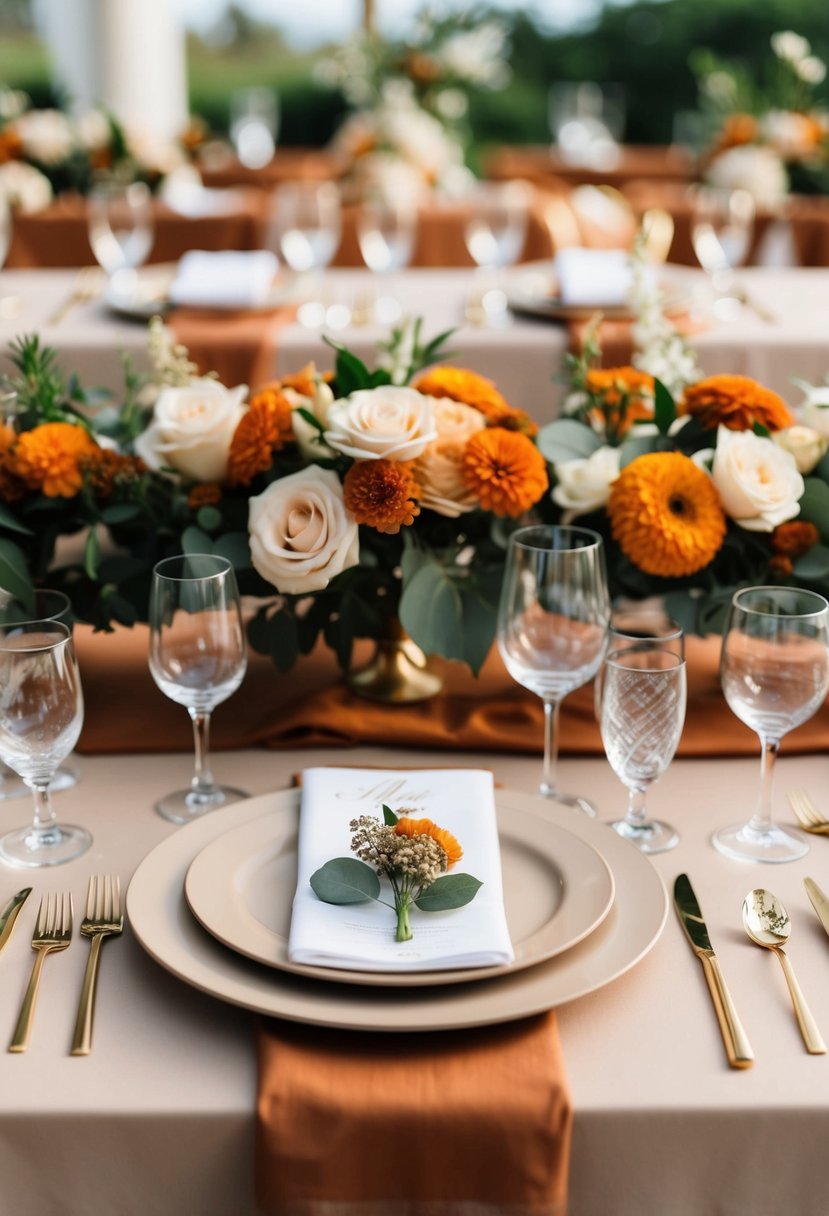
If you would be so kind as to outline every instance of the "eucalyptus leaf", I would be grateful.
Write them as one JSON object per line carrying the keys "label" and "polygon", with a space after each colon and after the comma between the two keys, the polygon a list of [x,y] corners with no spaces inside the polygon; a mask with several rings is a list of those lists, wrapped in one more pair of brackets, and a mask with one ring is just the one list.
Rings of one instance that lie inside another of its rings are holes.
{"label": "eucalyptus leaf", "polygon": [[472,901],[483,883],[473,876],[465,873],[460,873],[439,878],[423,891],[415,901],[417,907],[424,912],[434,912],[455,909],[466,905]]}
{"label": "eucalyptus leaf", "polygon": [[793,571],[796,576],[805,580],[822,580],[829,577],[829,547],[817,543],[793,562]]}
{"label": "eucalyptus leaf", "polygon": [[661,435],[651,435],[637,436],[635,426],[620,447],[620,469],[625,467],[641,456],[654,452],[674,449],[674,445]]}
{"label": "eucalyptus leaf", "polygon": [[181,538],[182,547],[185,554],[213,554],[213,543],[210,537],[198,527],[190,526],[184,529]]}
{"label": "eucalyptus leaf", "polygon": [[84,549],[84,567],[89,578],[96,582],[98,578],[98,567],[101,557],[101,551],[99,539],[95,528],[91,528],[88,534]]}
{"label": "eucalyptus leaf", "polygon": [[223,557],[230,562],[234,569],[240,571],[249,570],[252,566],[248,534],[244,532],[229,532],[217,537],[212,543],[212,553],[217,556]]}
{"label": "eucalyptus leaf", "polygon": [[26,535],[33,535],[32,530],[20,521],[2,504],[0,504],[0,527]]}
{"label": "eucalyptus leaf", "polygon": [[222,514],[215,506],[209,505],[205,505],[198,510],[196,518],[198,526],[205,532],[210,533],[218,531],[222,524]]}
{"label": "eucalyptus leaf", "polygon": [[139,503],[130,503],[118,503],[105,507],[101,513],[101,519],[107,526],[116,526],[136,518],[142,512]]}
{"label": "eucalyptus leaf", "polygon": [[815,477],[806,477],[805,482],[805,488],[800,500],[800,510],[798,518],[804,521],[811,522],[816,526],[824,541],[829,541],[829,485]]}
{"label": "eucalyptus leaf", "polygon": [[375,871],[365,863],[355,858],[342,857],[334,859],[326,863],[311,876],[310,885],[320,900],[327,903],[339,905],[355,904],[378,899],[380,892],[380,881]]}
{"label": "eucalyptus leaf", "polygon": [[0,537],[0,589],[6,592],[30,611],[34,612],[34,591],[31,577],[24,554],[14,542]]}
{"label": "eucalyptus leaf", "polygon": [[585,459],[602,446],[602,441],[589,427],[573,419],[556,419],[542,428],[537,435],[537,446],[546,459],[553,464],[562,463],[575,459]]}

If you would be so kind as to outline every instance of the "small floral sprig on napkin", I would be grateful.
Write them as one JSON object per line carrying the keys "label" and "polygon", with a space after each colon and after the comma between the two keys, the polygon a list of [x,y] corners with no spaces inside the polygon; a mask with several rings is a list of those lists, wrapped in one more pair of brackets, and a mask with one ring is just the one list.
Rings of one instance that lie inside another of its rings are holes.
{"label": "small floral sprig on napkin", "polygon": [[[357,857],[336,858],[326,863],[311,876],[310,885],[319,899],[330,904],[347,905],[373,900],[392,909],[397,917],[395,941],[404,942],[413,938],[409,914],[412,905],[425,912],[447,911],[465,906],[473,900],[482,883],[471,875],[446,873],[463,857],[463,850],[454,836],[427,818],[415,818],[410,810],[401,808],[399,814],[383,804],[383,821],[373,816],[361,816],[348,824],[352,833],[351,848]],[[393,904],[381,898],[381,878],[388,879],[393,895]]]}

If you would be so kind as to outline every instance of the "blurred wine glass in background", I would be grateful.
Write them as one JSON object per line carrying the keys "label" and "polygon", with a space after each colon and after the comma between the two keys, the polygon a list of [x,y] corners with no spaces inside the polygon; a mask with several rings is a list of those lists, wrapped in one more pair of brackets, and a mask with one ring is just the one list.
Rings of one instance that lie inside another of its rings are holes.
{"label": "blurred wine glass in background", "polygon": [[232,95],[230,109],[230,137],[239,160],[246,167],[255,169],[264,167],[274,156],[279,127],[280,113],[278,96],[273,89],[265,87],[253,87],[237,91]]}
{"label": "blurred wine glass in background", "polygon": [[625,116],[624,92],[620,85],[583,82],[558,82],[551,87],[548,97],[548,111],[550,128],[559,156],[567,163],[601,169],[613,168],[620,159],[620,145],[624,134]]}
{"label": "blurred wine glass in background", "polygon": [[154,224],[151,195],[148,186],[142,182],[124,183],[112,180],[97,182],[91,191],[88,200],[88,232],[90,245],[96,260],[111,281],[117,276],[132,276],[149,256],[154,241]]}
{"label": "blurred wine glass in background", "polygon": [[357,232],[361,255],[368,268],[378,276],[383,284],[373,302],[373,317],[378,323],[389,324],[399,320],[401,313],[400,303],[387,289],[388,276],[406,267],[411,260],[415,242],[417,223],[417,206],[408,196],[394,196],[385,191],[371,194],[361,204],[357,221]]}
{"label": "blurred wine glass in background", "polygon": [[735,283],[734,269],[745,262],[750,246],[755,214],[755,200],[747,190],[739,189],[732,190],[706,186],[693,186],[690,191],[692,209],[691,222],[691,235],[693,247],[699,263],[708,275],[714,293],[713,314],[723,320],[733,319],[740,307],[741,295]]}
{"label": "blurred wine glass in background", "polygon": [[297,274],[308,275],[307,298],[297,311],[301,324],[320,327],[326,320],[326,305],[319,300],[312,276],[329,265],[339,245],[341,233],[341,206],[339,190],[331,181],[296,181],[283,184],[273,195],[271,206],[270,242],[276,246],[288,267]]}
{"label": "blurred wine glass in background", "polygon": [[517,262],[524,247],[528,222],[529,200],[526,185],[520,181],[478,183],[468,196],[469,214],[464,226],[464,238],[467,250],[479,270],[479,286],[468,305],[467,319],[480,324],[502,324],[507,314],[507,295],[497,273]]}

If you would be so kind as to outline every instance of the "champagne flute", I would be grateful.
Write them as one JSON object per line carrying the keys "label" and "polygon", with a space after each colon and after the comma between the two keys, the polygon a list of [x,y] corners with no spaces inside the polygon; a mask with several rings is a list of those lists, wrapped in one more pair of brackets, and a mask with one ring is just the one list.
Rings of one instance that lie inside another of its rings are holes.
{"label": "champagne flute", "polygon": [[748,823],[719,830],[712,839],[719,852],[736,859],[781,863],[803,857],[810,848],[803,837],[772,823],[773,772],[782,736],[811,718],[823,703],[829,690],[829,603],[818,593],[794,588],[763,586],[740,590],[733,597],[723,638],[720,673],[725,700],[736,716],[758,734],[761,746],[761,788],[757,809]]}
{"label": "champagne flute", "polygon": [[209,768],[209,729],[212,710],[238,690],[247,668],[239,594],[233,569],[228,560],[213,555],[189,554],[163,559],[154,567],[149,608],[150,636],[149,668],[156,683],[165,695],[187,708],[194,726],[195,770],[189,789],[168,794],[155,805],[159,815],[175,823],[186,823],[204,813],[249,796],[241,790],[217,785]]}
{"label": "champagne flute", "polygon": [[596,812],[584,798],[560,793],[556,777],[559,707],[565,695],[594,678],[604,657],[610,608],[602,538],[590,529],[562,526],[533,526],[517,530],[509,539],[499,610],[497,636],[499,650],[509,673],[518,683],[541,696],[544,707],[544,759],[540,793],[593,816]]}
{"label": "champagne flute", "polygon": [[93,186],[88,199],[88,230],[90,246],[97,261],[110,279],[119,274],[133,275],[136,269],[146,261],[153,244],[154,230],[150,191],[144,182],[123,183],[115,181],[102,181]]}
{"label": "champagne flute", "polygon": [[[271,206],[270,243],[275,243],[288,267],[298,275],[310,275],[329,266],[339,244],[341,233],[341,206],[338,188],[331,181],[296,181],[283,184],[275,193]],[[322,326],[326,317],[326,308],[321,301],[313,299],[314,291],[309,288],[311,298],[300,306],[297,316],[301,323],[310,326]]]}
{"label": "champagne flute", "polygon": [[83,854],[93,842],[90,833],[81,827],[57,823],[49,791],[55,771],[77,743],[83,721],[83,700],[80,678],[69,629],[59,621],[34,620],[4,627],[0,641],[0,759],[21,776],[34,795],[34,819],[30,826],[12,831],[0,839],[0,859],[18,867],[38,867],[60,864]]}
{"label": "champagne flute", "polygon": [[[391,275],[408,265],[412,256],[416,232],[417,210],[413,201],[407,196],[393,196],[384,191],[375,193],[364,200],[358,213],[357,233],[361,254],[368,268],[378,276]],[[401,311],[400,302],[388,294],[381,294],[374,304],[373,313],[379,323],[392,323],[400,318]]]}
{"label": "champagne flute", "polygon": [[615,831],[647,854],[666,851],[678,845],[679,835],[669,824],[646,818],[645,802],[647,790],[666,770],[675,753],[684,725],[687,696],[685,661],[674,652],[656,643],[640,641],[634,647],[612,651],[605,661],[600,721],[602,738],[608,760],[613,770],[628,790],[628,805],[625,817],[609,824]]}

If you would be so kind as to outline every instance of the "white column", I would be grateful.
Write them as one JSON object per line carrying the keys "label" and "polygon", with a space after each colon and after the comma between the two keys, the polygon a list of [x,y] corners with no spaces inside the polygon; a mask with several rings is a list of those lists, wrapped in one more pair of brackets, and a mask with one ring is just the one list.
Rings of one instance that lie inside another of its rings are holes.
{"label": "white column", "polygon": [[169,137],[184,128],[188,114],[185,35],[181,22],[174,11],[174,0],[38,0],[36,11],[41,32],[50,50],[55,83],[66,92],[73,112],[80,113],[98,105],[110,111],[125,125]]}

